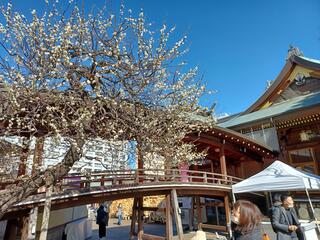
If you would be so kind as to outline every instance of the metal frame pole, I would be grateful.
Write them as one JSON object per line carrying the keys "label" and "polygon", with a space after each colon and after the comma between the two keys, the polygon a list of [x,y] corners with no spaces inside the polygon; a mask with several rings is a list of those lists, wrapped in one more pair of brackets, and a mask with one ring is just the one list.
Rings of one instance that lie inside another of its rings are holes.
{"label": "metal frame pole", "polygon": [[307,188],[305,188],[305,189],[309,202],[311,208],[315,221],[317,227],[320,234],[320,229],[317,218],[315,214],[315,212],[310,198],[309,193]]}

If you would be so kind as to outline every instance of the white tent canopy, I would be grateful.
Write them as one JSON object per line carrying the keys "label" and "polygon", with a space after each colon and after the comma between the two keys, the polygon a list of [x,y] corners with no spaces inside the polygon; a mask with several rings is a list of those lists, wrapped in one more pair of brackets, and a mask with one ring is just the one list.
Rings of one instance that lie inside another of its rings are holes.
{"label": "white tent canopy", "polygon": [[276,161],[265,169],[257,174],[232,186],[233,193],[255,192],[270,191],[307,190],[320,190],[320,176],[315,175],[298,170],[280,161]]}
{"label": "white tent canopy", "polygon": [[234,193],[255,192],[261,192],[286,191],[291,190],[296,191],[301,190],[306,192],[316,223],[317,227],[320,233],[320,228],[317,222],[317,220],[311,200],[309,194],[308,190],[320,190],[320,176],[314,175],[306,172],[300,171],[280,161],[276,161],[265,169],[257,174],[232,186],[233,197],[233,201],[235,201]]}

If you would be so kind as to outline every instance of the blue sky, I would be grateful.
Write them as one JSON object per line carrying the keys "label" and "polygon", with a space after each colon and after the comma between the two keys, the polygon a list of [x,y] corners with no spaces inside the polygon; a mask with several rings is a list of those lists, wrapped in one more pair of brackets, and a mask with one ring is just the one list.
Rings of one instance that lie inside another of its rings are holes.
{"label": "blue sky", "polygon": [[[216,112],[233,114],[244,110],[252,104],[265,90],[267,80],[273,80],[284,66],[288,48],[290,44],[299,47],[306,57],[320,59],[320,0],[314,0],[240,0],[200,0],[196,1],[188,0],[129,0],[123,1],[127,8],[131,8],[136,13],[143,9],[148,21],[152,23],[157,27],[164,23],[170,26],[176,26],[176,32],[173,37],[180,38],[183,34],[188,34],[188,45],[191,51],[184,57],[190,67],[199,66],[199,74],[203,75],[209,89],[218,91],[217,93],[202,100],[201,104],[210,106],[213,102],[217,102]],[[26,10],[43,8],[44,4],[41,0],[13,0],[14,6]],[[90,10],[94,5],[100,6],[106,1],[92,0],[84,0],[85,7]],[[120,1],[107,1],[114,8],[119,5]]]}

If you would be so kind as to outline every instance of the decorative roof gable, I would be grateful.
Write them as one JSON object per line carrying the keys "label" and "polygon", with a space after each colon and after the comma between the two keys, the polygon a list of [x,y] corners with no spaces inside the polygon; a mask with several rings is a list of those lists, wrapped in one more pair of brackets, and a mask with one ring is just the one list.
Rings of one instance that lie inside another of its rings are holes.
{"label": "decorative roof gable", "polygon": [[300,51],[296,48],[291,48],[291,51],[289,51],[287,60],[285,65],[276,79],[272,83],[261,97],[252,105],[245,111],[240,115],[243,115],[257,111],[271,106],[274,104],[289,100],[299,96],[306,95],[311,93],[315,93],[320,91],[320,61],[304,57]]}

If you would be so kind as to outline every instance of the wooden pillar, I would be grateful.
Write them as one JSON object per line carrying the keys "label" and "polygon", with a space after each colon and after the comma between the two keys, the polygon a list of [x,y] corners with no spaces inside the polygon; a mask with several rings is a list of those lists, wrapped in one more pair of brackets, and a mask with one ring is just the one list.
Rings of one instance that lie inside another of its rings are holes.
{"label": "wooden pillar", "polygon": [[173,209],[175,217],[176,227],[178,235],[178,239],[181,240],[183,240],[183,231],[181,217],[181,211],[179,207],[177,195],[176,189],[172,189],[174,190],[171,190],[172,201]]}
{"label": "wooden pillar", "polygon": [[138,199],[138,240],[142,240],[143,230],[143,197],[142,197]]}
{"label": "wooden pillar", "polygon": [[38,207],[34,207],[30,212],[28,226],[28,240],[35,240],[36,238],[36,228],[38,213]]}
{"label": "wooden pillar", "polygon": [[[140,137],[138,137],[137,140],[137,163],[138,163],[137,165],[139,170],[137,174],[138,174],[138,176],[144,175],[142,174],[144,173],[143,170],[144,166],[143,161],[143,154],[141,149],[142,141]],[[139,177],[138,178],[138,182],[143,182],[143,178]]]}
{"label": "wooden pillar", "polygon": [[191,231],[195,229],[194,224],[194,209],[195,203],[194,196],[192,197],[191,212],[191,226],[189,230]]}
{"label": "wooden pillar", "polygon": [[202,223],[202,214],[200,202],[200,197],[198,196],[196,196],[196,200],[197,216],[197,221],[198,219],[197,223],[198,227],[197,225],[198,230],[202,229],[201,225]]}
{"label": "wooden pillar", "polygon": [[188,212],[189,217],[188,221],[189,225],[189,231],[192,231],[193,229],[193,209],[189,209]]}
{"label": "wooden pillar", "polygon": [[132,211],[131,226],[130,235],[130,239],[134,239],[135,234],[136,236],[135,227],[137,219],[137,215],[138,203],[138,199],[136,198],[134,198],[133,206]]}
{"label": "wooden pillar", "polygon": [[47,235],[49,223],[50,212],[51,206],[51,198],[53,187],[54,186],[50,186],[47,188],[46,197],[43,213],[43,216],[41,230],[39,240],[45,240],[47,239]]}
{"label": "wooden pillar", "polygon": [[229,197],[227,193],[224,197],[225,212],[226,214],[226,221],[227,229],[231,237],[231,212],[229,204]]}
{"label": "wooden pillar", "polygon": [[105,177],[103,174],[100,179],[100,186],[103,187],[105,182]]}
{"label": "wooden pillar", "polygon": [[217,225],[220,225],[219,215],[218,206],[213,207],[215,208],[215,212],[216,216]]}
{"label": "wooden pillar", "polygon": [[240,163],[240,170],[241,176],[240,174],[241,178],[245,178],[246,174],[245,173],[243,160],[241,160]]}
{"label": "wooden pillar", "polygon": [[43,156],[42,156],[44,145],[44,137],[40,137],[38,138],[37,138],[34,151],[33,161],[32,170],[32,174],[35,174],[39,169],[39,168],[42,164],[42,160]]}
{"label": "wooden pillar", "polygon": [[24,216],[20,218],[21,223],[20,224],[20,234],[21,238],[19,239],[24,240],[28,240],[28,230],[29,216]]}
{"label": "wooden pillar", "polygon": [[225,180],[227,177],[227,170],[226,163],[225,154],[224,147],[222,144],[222,147],[220,149],[220,160],[221,174],[225,175],[223,177]]}
{"label": "wooden pillar", "polygon": [[166,197],[166,240],[172,240],[173,238],[173,230],[172,223],[171,206],[171,194],[168,194]]}
{"label": "wooden pillar", "polygon": [[18,168],[18,176],[21,176],[26,174],[26,167],[28,155],[29,149],[29,138],[25,138],[25,136],[22,140],[22,149],[20,155],[20,160]]}
{"label": "wooden pillar", "polygon": [[10,219],[8,220],[7,221],[6,228],[5,232],[4,239],[9,240],[16,240],[17,238],[17,226],[18,224],[17,219]]}

